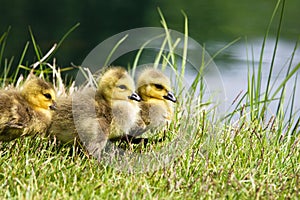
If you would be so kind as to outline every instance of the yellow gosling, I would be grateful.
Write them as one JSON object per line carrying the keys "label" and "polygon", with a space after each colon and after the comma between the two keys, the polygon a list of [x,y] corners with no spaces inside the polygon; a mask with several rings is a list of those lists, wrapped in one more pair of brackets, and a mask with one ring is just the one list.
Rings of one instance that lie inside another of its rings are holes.
{"label": "yellow gosling", "polygon": [[0,141],[8,141],[12,140],[21,136],[39,134],[45,134],[48,127],[50,125],[53,112],[51,110],[55,109],[56,105],[55,98],[56,100],[55,92],[52,85],[39,78],[33,77],[24,83],[23,88],[21,91],[15,89],[7,90],[1,90],[0,93]]}
{"label": "yellow gosling", "polygon": [[[169,78],[160,71],[156,69],[152,68],[146,68],[139,76],[137,82],[137,93],[142,99],[139,105],[141,109],[140,115],[142,120],[140,120],[139,125],[135,127],[130,131],[130,135],[135,136],[139,135],[146,131],[150,129],[162,127],[172,120],[174,112],[174,103],[176,102],[176,98],[171,90],[171,86]],[[145,124],[147,128],[143,128]]]}
{"label": "yellow gosling", "polygon": [[[124,68],[118,67],[112,67],[105,71],[99,82],[98,88],[94,96],[92,91],[81,92],[83,93],[73,96],[73,106],[72,104],[71,97],[59,99],[58,104],[60,104],[55,115],[54,115],[52,124],[49,131],[51,135],[64,142],[70,142],[77,138],[83,143],[84,143],[90,153],[100,152],[104,147],[108,139],[112,139],[128,133],[131,127],[135,125],[139,111],[138,101],[141,99],[135,92],[135,87],[133,81]],[[77,137],[79,133],[80,138]]]}

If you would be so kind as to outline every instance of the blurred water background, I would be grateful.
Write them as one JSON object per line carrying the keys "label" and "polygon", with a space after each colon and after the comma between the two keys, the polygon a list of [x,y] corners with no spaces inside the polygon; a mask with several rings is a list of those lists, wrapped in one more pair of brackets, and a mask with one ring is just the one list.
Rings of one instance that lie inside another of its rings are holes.
{"label": "blurred water background", "polygon": [[[28,28],[30,26],[41,49],[45,53],[75,24],[79,22],[80,26],[70,34],[55,55],[59,67],[68,67],[72,63],[79,66],[85,57],[95,46],[111,36],[126,30],[141,27],[161,27],[159,15],[157,11],[157,6],[161,9],[170,28],[181,32],[184,30],[184,20],[181,10],[187,14],[189,21],[189,32],[190,36],[205,47],[208,53],[212,55],[234,40],[240,37],[240,40],[220,53],[214,60],[220,71],[226,94],[226,101],[229,105],[241,91],[246,91],[248,66],[258,65],[262,41],[277,0],[232,0],[228,1],[220,0],[211,0],[207,1],[201,0],[151,1],[130,0],[126,1],[114,0],[109,1],[95,0],[78,1],[62,0],[53,0],[49,1],[39,0],[2,0],[0,6],[0,33],[5,32],[10,25],[11,28],[4,53],[5,59],[14,56],[14,62],[16,67],[26,42],[30,40]],[[280,39],[275,64],[273,80],[278,76],[278,83],[284,77],[288,62],[300,33],[300,0],[288,0],[286,4]],[[279,20],[279,12],[272,25],[264,56],[263,75],[263,82],[266,82],[266,78],[269,68],[274,47],[276,32]],[[25,58],[28,63],[32,63],[37,60],[32,46],[30,46]],[[128,65],[132,60],[119,59],[117,64]],[[297,49],[294,61],[295,66],[300,60],[300,53]],[[299,87],[297,87],[297,99],[299,99]]]}

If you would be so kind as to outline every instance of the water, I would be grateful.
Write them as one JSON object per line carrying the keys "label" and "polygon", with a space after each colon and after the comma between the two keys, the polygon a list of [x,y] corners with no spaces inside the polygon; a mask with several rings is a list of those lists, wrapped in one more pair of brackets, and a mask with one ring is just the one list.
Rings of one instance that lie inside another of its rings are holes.
{"label": "water", "polygon": [[[80,66],[86,55],[98,44],[111,36],[130,29],[141,27],[161,27],[160,18],[156,7],[160,7],[170,28],[178,31],[183,32],[184,28],[183,16],[181,10],[185,12],[189,19],[189,35],[201,44],[205,44],[206,48],[214,50],[218,48],[218,44],[228,43],[238,37],[261,38],[265,33],[276,3],[275,1],[263,1],[259,0],[245,1],[236,0],[228,1],[219,0],[203,1],[191,1],[179,0],[175,2],[171,1],[152,1],[142,2],[138,0],[126,1],[106,1],[102,0],[96,1],[74,1],[72,2],[65,0],[40,1],[36,0],[2,0],[0,8],[1,17],[0,20],[0,33],[6,31],[10,25],[11,27],[4,56],[9,58],[14,56],[16,65],[26,42],[31,40],[28,29],[30,25],[37,43],[44,54],[52,47],[55,42],[57,43],[68,30],[75,24],[79,22],[80,26],[74,32],[69,35],[55,55],[60,66],[70,66],[70,62]],[[299,13],[300,1],[296,0],[289,0],[286,4],[286,8],[281,35],[286,40],[294,41],[298,38],[300,31],[300,26]],[[34,62],[36,58],[32,45],[30,45],[24,60],[30,63]],[[276,15],[275,20],[271,27],[271,35],[275,33],[278,23],[278,15]],[[227,62],[228,58],[224,57],[224,61]]]}
{"label": "water", "polygon": [[[225,107],[229,109],[234,101],[239,94],[243,94],[247,91],[248,81],[248,68],[250,68],[251,74],[253,69],[257,72],[258,68],[263,39],[259,39],[253,40],[246,43],[241,42],[227,49],[223,54],[230,55],[231,61],[224,62],[222,59],[216,61],[217,66],[218,66],[224,87],[226,97],[223,103]],[[272,88],[270,92],[271,97],[286,77],[287,70],[291,59],[295,43],[284,40],[280,40],[277,49],[271,81]],[[274,38],[267,41],[264,52],[262,70],[262,92],[266,91],[266,86],[272,60],[275,43],[275,39]],[[293,93],[293,89],[296,75],[287,82],[285,95],[286,99],[285,108],[288,104],[288,101],[291,97]],[[300,79],[298,78],[296,83],[295,104],[294,111],[296,113],[296,118],[300,116],[299,113],[300,105],[299,101],[300,95],[300,89],[298,86],[300,83]],[[291,70],[300,62],[300,50],[298,49],[295,53]],[[273,116],[276,111],[278,101],[275,101],[269,105],[269,114]],[[275,96],[279,98],[280,92]],[[215,73],[208,76],[214,77]]]}
{"label": "water", "polygon": [[[143,2],[138,0],[128,1],[73,1],[72,6],[70,1],[55,0],[44,2],[36,0],[29,1],[17,0],[3,0],[0,9],[1,16],[0,21],[0,32],[2,33],[12,26],[4,53],[4,57],[8,58],[15,57],[13,68],[17,65],[26,42],[31,40],[28,31],[28,25],[32,29],[37,43],[44,54],[77,22],[81,23],[80,27],[70,34],[53,57],[57,58],[58,66],[67,67],[72,63],[80,65],[89,52],[97,45],[109,37],[123,31],[140,27],[161,27],[160,18],[157,11],[157,6],[161,9],[170,28],[181,32],[185,29],[181,9],[186,13],[189,19],[189,35],[204,46],[211,55],[238,37],[242,38],[239,42],[223,51],[215,60],[219,70],[219,74],[206,74],[207,80],[213,80],[218,77],[215,82],[220,83],[219,75],[222,79],[223,89],[226,95],[224,101],[226,109],[230,107],[231,103],[240,92],[245,92],[247,88],[247,73],[248,65],[253,61],[256,70],[259,60],[262,40],[276,4],[276,1],[262,1],[258,0],[246,1],[235,0],[229,1],[218,0],[204,1],[188,1],[184,0],[172,1],[149,1]],[[274,66],[272,81],[279,75],[275,85],[280,83],[284,77],[291,54],[300,32],[299,8],[300,0],[288,0],[286,4],[280,40]],[[274,39],[269,39],[264,52],[263,71],[263,84],[264,89],[274,48]],[[32,63],[37,60],[32,44],[25,56],[24,66]],[[276,32],[280,14],[276,14],[270,32],[271,38]],[[299,109],[299,86],[296,93],[296,106],[295,110]],[[293,79],[288,84],[286,97],[292,91]],[[299,50],[296,51],[293,67],[299,62]],[[132,59],[126,60],[116,64],[126,65],[132,63]],[[247,45],[243,38],[248,37]],[[209,81],[211,85],[215,81]],[[248,47],[248,56],[246,51]]]}

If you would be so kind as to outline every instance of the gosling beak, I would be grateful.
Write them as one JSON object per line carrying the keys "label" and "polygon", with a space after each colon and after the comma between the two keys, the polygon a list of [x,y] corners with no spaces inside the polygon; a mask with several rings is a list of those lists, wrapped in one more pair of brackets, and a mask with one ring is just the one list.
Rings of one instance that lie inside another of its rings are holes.
{"label": "gosling beak", "polygon": [[171,101],[175,103],[177,101],[175,95],[171,92],[167,92],[169,93],[165,96],[163,96],[164,98]]}
{"label": "gosling beak", "polygon": [[139,102],[140,100],[141,102],[141,99],[139,95],[137,93],[133,92],[130,97],[129,95],[128,97],[129,99],[134,100]]}
{"label": "gosling beak", "polygon": [[55,101],[53,101],[52,105],[51,105],[48,107],[52,110],[56,110],[58,108],[56,107],[57,105]]}

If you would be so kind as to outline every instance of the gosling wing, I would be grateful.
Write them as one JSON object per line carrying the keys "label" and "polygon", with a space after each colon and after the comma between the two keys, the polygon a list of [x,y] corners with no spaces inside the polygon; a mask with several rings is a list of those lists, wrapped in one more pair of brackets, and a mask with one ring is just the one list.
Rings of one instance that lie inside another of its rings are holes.
{"label": "gosling wing", "polygon": [[0,95],[0,110],[1,114],[0,119],[0,140],[3,141],[9,141],[21,136],[23,132],[27,130],[30,122],[31,115],[33,114],[23,98],[21,96],[14,92],[3,91]]}

